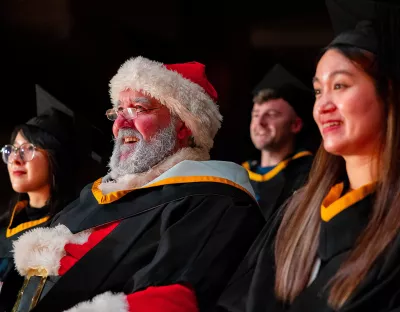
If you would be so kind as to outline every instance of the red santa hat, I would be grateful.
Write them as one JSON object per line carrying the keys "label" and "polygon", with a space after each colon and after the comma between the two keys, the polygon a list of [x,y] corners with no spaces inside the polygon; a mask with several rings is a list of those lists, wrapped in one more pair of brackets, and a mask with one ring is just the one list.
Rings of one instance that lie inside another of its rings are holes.
{"label": "red santa hat", "polygon": [[212,85],[208,80],[205,73],[205,65],[195,62],[167,65],[139,56],[128,60],[120,67],[117,73],[110,81],[110,96],[114,107],[117,105],[120,92],[128,89],[140,91],[156,99],[169,108],[173,114],[177,115],[186,125],[192,132],[196,145],[209,151],[213,145],[213,140],[217,132],[221,125],[222,118],[217,105],[217,93]]}

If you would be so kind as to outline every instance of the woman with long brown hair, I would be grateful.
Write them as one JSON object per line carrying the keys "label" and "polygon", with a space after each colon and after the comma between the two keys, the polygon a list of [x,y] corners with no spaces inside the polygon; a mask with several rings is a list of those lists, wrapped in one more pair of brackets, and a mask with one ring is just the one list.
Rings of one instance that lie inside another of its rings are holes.
{"label": "woman with long brown hair", "polygon": [[318,61],[313,82],[316,96],[313,115],[322,135],[323,142],[315,158],[308,184],[296,194],[282,210],[284,214],[275,239],[266,231],[257,241],[241,267],[220,299],[218,311],[269,311],[314,312],[335,311],[400,311],[400,130],[400,34],[399,7],[385,2],[332,0],[327,2],[335,27],[349,29],[346,24],[350,17],[357,16],[357,28],[340,33],[324,51]]}

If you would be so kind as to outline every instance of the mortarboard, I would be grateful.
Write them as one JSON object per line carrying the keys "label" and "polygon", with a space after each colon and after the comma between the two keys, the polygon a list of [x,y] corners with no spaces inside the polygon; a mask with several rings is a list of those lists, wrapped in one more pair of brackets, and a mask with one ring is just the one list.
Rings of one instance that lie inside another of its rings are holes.
{"label": "mortarboard", "polygon": [[328,47],[334,45],[348,45],[369,51],[377,55],[379,64],[382,74],[390,79],[399,79],[400,71],[400,2],[396,0],[391,1],[387,0],[376,1],[370,0],[326,0],[326,4],[331,20],[336,37]]}
{"label": "mortarboard", "polygon": [[29,120],[26,124],[39,128],[56,138],[59,142],[61,144],[68,142],[74,139],[73,136],[75,127],[74,126],[74,113],[63,104],[52,96],[40,86],[36,85],[37,116]]}
{"label": "mortarboard", "polygon": [[337,36],[330,44],[340,44],[351,45],[375,53],[377,52],[378,41],[373,24],[375,17],[375,5],[372,1],[344,0],[326,0],[326,4],[330,15],[332,24],[334,31]]}
{"label": "mortarboard", "polygon": [[252,93],[255,95],[260,91],[264,89],[271,89],[275,91],[279,97],[287,101],[294,109],[300,118],[306,121],[312,118],[312,108],[314,100],[313,94],[311,90],[297,78],[293,75],[280,64],[276,64],[255,87]]}
{"label": "mortarboard", "polygon": [[85,156],[89,156],[94,160],[100,163],[102,160],[101,156],[92,150],[92,144],[88,144],[88,142],[92,142],[92,133],[101,131],[92,125],[82,116],[77,114],[49,93],[40,86],[36,85],[37,116],[29,120],[26,124],[37,127],[55,137],[61,145],[67,145],[71,148],[74,148]]}

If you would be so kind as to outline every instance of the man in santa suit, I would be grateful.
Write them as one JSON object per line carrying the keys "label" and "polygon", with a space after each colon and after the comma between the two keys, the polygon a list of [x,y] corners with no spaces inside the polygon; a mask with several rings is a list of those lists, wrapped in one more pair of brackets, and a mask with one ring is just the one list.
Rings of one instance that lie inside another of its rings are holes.
{"label": "man in santa suit", "polygon": [[264,224],[245,170],[236,164],[209,160],[209,152],[222,118],[216,105],[217,93],[206,77],[204,65],[195,62],[180,64],[166,65],[137,56],[124,63],[110,82],[110,95],[114,107],[105,113],[113,123],[115,145],[109,164],[110,170],[108,174],[82,190],[80,197],[55,218],[50,228],[39,228],[24,234],[14,245],[14,258],[17,271],[26,278],[15,305],[15,311],[94,311],[137,311],[209,311]]}

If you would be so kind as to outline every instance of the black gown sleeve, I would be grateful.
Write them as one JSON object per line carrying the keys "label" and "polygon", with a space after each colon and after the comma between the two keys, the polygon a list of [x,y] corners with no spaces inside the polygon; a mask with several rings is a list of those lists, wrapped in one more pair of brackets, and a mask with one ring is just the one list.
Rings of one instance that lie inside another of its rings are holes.
{"label": "black gown sleeve", "polygon": [[161,286],[182,283],[190,285],[195,291],[199,306],[201,311],[210,311],[215,305],[217,299],[260,231],[264,223],[263,218],[256,204],[251,201],[239,201],[229,197],[218,195],[199,196],[190,197],[169,204],[163,211],[162,215],[160,239],[158,247],[154,257],[148,264],[135,273],[124,289],[125,293],[130,293],[144,289],[150,286]]}
{"label": "black gown sleeve", "polygon": [[267,223],[255,241],[241,264],[219,298],[215,312],[227,312],[264,311],[259,302],[260,299],[272,303],[276,301],[274,297],[274,281],[275,277],[273,244],[274,238],[276,233],[270,223]]}
{"label": "black gown sleeve", "polygon": [[344,306],[343,311],[348,312],[370,311],[383,312],[400,312],[400,236],[398,235],[386,252],[379,257],[373,267],[356,290],[354,294]]}

